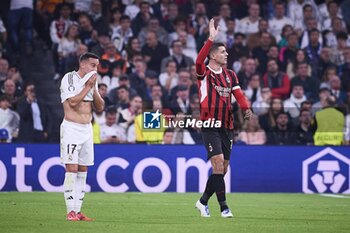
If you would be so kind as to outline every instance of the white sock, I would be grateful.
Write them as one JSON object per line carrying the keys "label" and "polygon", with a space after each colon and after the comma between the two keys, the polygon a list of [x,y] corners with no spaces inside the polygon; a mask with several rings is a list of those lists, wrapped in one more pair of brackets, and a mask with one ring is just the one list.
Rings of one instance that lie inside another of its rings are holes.
{"label": "white sock", "polygon": [[78,172],[77,174],[77,178],[75,186],[76,193],[75,196],[75,206],[74,208],[76,212],[77,213],[81,211],[81,208],[85,194],[85,188],[86,184],[87,172]]}
{"label": "white sock", "polygon": [[77,173],[67,172],[65,173],[64,188],[64,196],[67,209],[67,213],[74,211],[75,197],[76,187]]}

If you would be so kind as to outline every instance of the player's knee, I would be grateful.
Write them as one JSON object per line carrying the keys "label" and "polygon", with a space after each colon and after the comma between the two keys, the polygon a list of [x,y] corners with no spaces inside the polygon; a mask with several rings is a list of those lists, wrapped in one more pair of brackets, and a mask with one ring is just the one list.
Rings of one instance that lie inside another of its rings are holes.
{"label": "player's knee", "polygon": [[78,165],[76,164],[66,164],[66,172],[77,173],[78,171]]}

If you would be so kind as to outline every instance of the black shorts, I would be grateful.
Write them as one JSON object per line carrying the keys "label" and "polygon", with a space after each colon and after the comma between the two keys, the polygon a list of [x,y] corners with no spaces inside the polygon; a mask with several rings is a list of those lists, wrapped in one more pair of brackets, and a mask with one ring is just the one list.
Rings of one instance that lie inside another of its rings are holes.
{"label": "black shorts", "polygon": [[215,155],[222,154],[223,154],[225,160],[229,160],[230,158],[232,148],[233,140],[233,130],[232,130],[225,128],[202,128],[202,136],[204,144],[208,153],[208,159]]}

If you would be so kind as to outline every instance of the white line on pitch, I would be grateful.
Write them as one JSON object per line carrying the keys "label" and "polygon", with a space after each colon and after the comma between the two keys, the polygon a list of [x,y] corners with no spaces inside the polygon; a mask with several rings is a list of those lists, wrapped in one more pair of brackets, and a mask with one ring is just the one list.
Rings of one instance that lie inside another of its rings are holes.
{"label": "white line on pitch", "polygon": [[350,196],[346,196],[333,194],[320,194],[320,196],[330,197],[337,198],[350,198]]}

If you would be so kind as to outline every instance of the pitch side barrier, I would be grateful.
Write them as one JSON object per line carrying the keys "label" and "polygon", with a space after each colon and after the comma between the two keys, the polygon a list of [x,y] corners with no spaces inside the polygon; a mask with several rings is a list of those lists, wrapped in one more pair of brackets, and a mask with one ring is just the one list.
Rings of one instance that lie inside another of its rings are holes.
{"label": "pitch side barrier", "polygon": [[[350,193],[350,147],[327,147],[269,146],[234,146],[229,170],[225,177],[227,192],[293,192],[316,193]],[[87,191],[113,192],[203,192],[207,178],[210,173],[210,165],[206,158],[206,152],[203,146],[167,145],[95,145],[95,165],[89,168],[87,183]],[[38,191],[59,192],[63,191],[64,167],[60,164],[59,145],[51,144],[0,144],[0,190],[25,192]]]}

